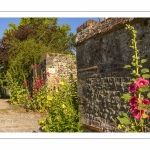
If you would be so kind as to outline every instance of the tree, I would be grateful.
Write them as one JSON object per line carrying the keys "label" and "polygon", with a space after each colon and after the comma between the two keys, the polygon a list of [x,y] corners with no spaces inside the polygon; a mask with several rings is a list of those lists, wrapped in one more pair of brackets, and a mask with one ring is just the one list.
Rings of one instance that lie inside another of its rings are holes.
{"label": "tree", "polygon": [[70,27],[68,24],[58,25],[58,19],[56,18],[21,18],[20,22],[18,26],[13,23],[9,24],[10,29],[6,29],[4,32],[4,35],[0,42],[0,66],[3,66],[3,69],[1,69],[1,77],[3,78],[7,73],[7,72],[11,73],[13,79],[14,79],[21,84],[25,78],[27,78],[32,69],[32,65],[35,64],[39,63],[41,60],[42,56],[48,52],[61,53],[68,53],[73,54],[73,47],[75,36],[74,34],[70,32]]}

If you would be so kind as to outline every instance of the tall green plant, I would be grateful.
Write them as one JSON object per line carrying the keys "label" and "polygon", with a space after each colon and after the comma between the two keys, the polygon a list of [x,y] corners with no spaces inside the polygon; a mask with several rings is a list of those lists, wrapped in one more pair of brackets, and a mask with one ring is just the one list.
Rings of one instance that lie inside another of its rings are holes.
{"label": "tall green plant", "polygon": [[22,86],[18,84],[17,80],[14,80],[10,72],[7,71],[6,77],[5,81],[7,82],[7,87],[9,88],[10,92],[10,98],[9,102],[12,104],[18,104],[22,103],[22,102],[24,95],[25,90],[23,88],[23,84]]}
{"label": "tall green plant", "polygon": [[139,51],[137,47],[138,40],[137,39],[137,33],[135,29],[131,25],[127,24],[125,28],[126,29],[130,31],[132,37],[131,42],[129,46],[133,51],[134,53],[132,57],[132,61],[130,65],[125,65],[127,66],[123,67],[131,70],[131,76],[134,76],[129,84],[128,91],[130,93],[126,93],[120,98],[122,99],[129,102],[130,107],[128,112],[120,115],[116,118],[120,121],[120,125],[119,123],[118,128],[126,132],[145,132],[145,129],[147,125],[146,122],[149,118],[148,111],[150,104],[149,100],[144,98],[144,94],[145,96],[148,91],[147,97],[150,98],[149,85],[149,80],[147,80],[150,76],[150,75],[146,73],[149,73],[149,69],[145,68],[143,68],[143,64],[148,61],[146,60],[148,59],[141,59],[139,55]]}
{"label": "tall green plant", "polygon": [[77,108],[77,95],[75,85],[73,80],[69,83],[64,80],[63,79],[60,83],[60,85],[53,91],[51,91],[51,102],[49,111],[49,115],[45,118],[40,119],[39,121],[42,131],[47,132],[82,132],[81,127],[81,125],[79,121],[79,116]]}

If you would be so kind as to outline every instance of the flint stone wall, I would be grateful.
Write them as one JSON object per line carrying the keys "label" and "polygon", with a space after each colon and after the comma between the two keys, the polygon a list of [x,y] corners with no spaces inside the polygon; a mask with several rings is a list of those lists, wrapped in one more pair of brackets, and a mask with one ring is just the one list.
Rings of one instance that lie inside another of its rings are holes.
{"label": "flint stone wall", "polygon": [[[46,78],[48,83],[49,83],[48,87],[53,89],[53,87],[57,84],[56,79],[60,79],[63,78],[67,80],[70,76],[71,74],[75,79],[77,76],[76,61],[76,57],[73,55],[69,55],[54,53],[49,53],[44,56],[40,64],[37,65],[37,73],[38,77],[44,76],[45,80]],[[35,72],[36,71],[32,70],[32,76],[35,77]],[[50,74],[50,77],[46,76],[47,72],[51,73]],[[32,80],[31,83],[33,82]]]}
{"label": "flint stone wall", "polygon": [[126,103],[120,100],[120,97],[127,91],[126,82],[130,81],[130,72],[122,67],[126,66],[124,65],[130,64],[133,51],[128,45],[131,41],[131,36],[128,30],[124,29],[126,23],[130,23],[134,27],[137,32],[137,39],[141,40],[138,45],[138,49],[140,50],[140,54],[141,58],[148,58],[149,61],[144,65],[150,69],[150,18],[109,18],[101,22],[96,22],[92,20],[89,20],[79,27],[77,29],[76,43],[77,57],[77,67],[78,87],[79,107],[79,111],[81,116],[80,121],[86,129],[90,129],[90,131],[107,132],[119,132],[117,129],[117,122],[116,117],[122,112],[126,112],[128,107]]}

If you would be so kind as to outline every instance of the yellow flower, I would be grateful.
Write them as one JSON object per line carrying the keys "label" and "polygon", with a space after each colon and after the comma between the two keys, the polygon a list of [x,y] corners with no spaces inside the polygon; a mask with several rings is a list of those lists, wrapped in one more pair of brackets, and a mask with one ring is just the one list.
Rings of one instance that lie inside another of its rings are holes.
{"label": "yellow flower", "polygon": [[58,92],[58,88],[57,87],[55,91]]}
{"label": "yellow flower", "polygon": [[118,129],[122,129],[122,127],[119,123],[118,128]]}
{"label": "yellow flower", "polygon": [[62,108],[66,108],[67,107],[63,104],[62,103]]}
{"label": "yellow flower", "polygon": [[48,100],[52,100],[52,96],[50,95],[48,95],[47,98]]}
{"label": "yellow flower", "polygon": [[65,83],[61,81],[60,84],[61,85],[65,85]]}

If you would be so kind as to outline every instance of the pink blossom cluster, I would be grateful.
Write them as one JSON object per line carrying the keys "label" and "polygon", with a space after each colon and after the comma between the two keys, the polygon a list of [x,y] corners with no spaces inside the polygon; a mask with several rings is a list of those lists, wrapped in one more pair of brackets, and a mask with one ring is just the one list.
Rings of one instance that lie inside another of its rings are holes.
{"label": "pink blossom cluster", "polygon": [[27,86],[28,82],[27,84],[27,81],[24,81],[24,86]]}
{"label": "pink blossom cluster", "polygon": [[[135,96],[133,96],[130,101],[130,110],[132,114],[134,117],[135,118],[137,119],[142,117],[143,114],[145,114],[145,110],[139,110],[138,107],[138,98]],[[142,99],[141,103],[142,101],[142,105],[149,105],[149,103],[150,105],[149,100],[145,99]]]}
{"label": "pink blossom cluster", "polygon": [[[45,81],[43,77],[39,77],[41,78],[35,78],[34,81],[32,89],[33,89],[33,93],[36,94],[39,89],[45,84]],[[26,88],[28,86],[28,82],[27,81],[23,81],[25,82],[23,83]],[[36,70],[38,66],[37,64],[34,64],[33,67],[34,70]],[[46,72],[46,76],[49,77],[50,77],[50,73],[48,72]],[[31,95],[28,95],[27,98],[30,99],[31,97]]]}
{"label": "pink blossom cluster", "polygon": [[37,68],[37,64],[34,64],[33,67],[35,70]]}
{"label": "pink blossom cluster", "polygon": [[144,79],[140,77],[140,79],[139,77],[135,83],[131,83],[129,87],[128,86],[128,90],[130,94],[134,94],[130,100],[129,103],[130,101],[130,111],[134,117],[135,118],[137,119],[142,118],[143,114],[147,113],[146,112],[145,110],[139,110],[138,107],[140,105],[146,105],[150,105],[150,104],[149,100],[145,99],[142,99],[140,104],[139,103],[138,98],[134,95],[136,95],[137,89],[142,88],[144,86],[148,86],[149,82],[149,81]]}
{"label": "pink blossom cluster", "polygon": [[45,83],[45,81],[43,77],[39,78],[41,79],[35,78],[34,83],[33,90],[35,94],[37,90],[38,91]]}

